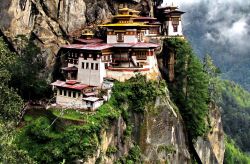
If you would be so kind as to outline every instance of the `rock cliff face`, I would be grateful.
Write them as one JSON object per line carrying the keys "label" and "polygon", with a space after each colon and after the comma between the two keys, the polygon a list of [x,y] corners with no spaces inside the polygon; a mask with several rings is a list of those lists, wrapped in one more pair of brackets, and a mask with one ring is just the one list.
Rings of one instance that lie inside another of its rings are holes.
{"label": "rock cliff face", "polygon": [[[124,137],[127,126],[122,117],[115,121],[109,130],[101,132],[101,142],[98,150],[94,156],[84,163],[90,164],[95,163],[98,161],[102,163],[113,163],[129,154],[129,149],[135,145],[139,145],[141,152],[142,163],[154,164],[155,163],[164,163],[179,164],[192,163],[190,152],[188,146],[189,145],[182,119],[178,112],[178,110],[171,101],[168,95],[162,97],[158,97],[156,101],[147,105],[144,114],[133,114],[130,122],[133,126],[133,130],[130,138],[125,139]],[[194,146],[203,164],[222,164],[224,157],[224,139],[219,110],[217,107],[211,107],[210,110],[211,125],[212,127],[209,133],[204,138],[199,138]],[[116,147],[117,149],[116,153],[108,155],[108,149],[111,147]]]}
{"label": "rock cliff face", "polygon": [[178,113],[177,109],[172,103],[169,97],[167,96],[163,98],[158,98],[155,103],[155,104],[148,106],[141,124],[139,132],[136,133],[140,135],[136,139],[139,143],[142,153],[142,158],[145,163],[165,163],[167,162],[175,164],[182,163],[182,164],[189,163],[191,159],[190,154],[188,150],[187,144],[187,140],[185,134],[182,120]]}
{"label": "rock cliff face", "polygon": [[[47,58],[47,66],[50,68],[53,62],[53,57],[58,51],[61,44],[65,44],[70,35],[75,31],[82,29],[86,26],[99,24],[102,22],[108,21],[111,16],[116,13],[119,6],[124,4],[125,1],[119,0],[6,0],[0,3],[0,30],[9,40],[15,46],[14,38],[18,35],[34,36],[38,45],[42,48],[44,54]],[[126,4],[141,11],[145,15],[152,13],[152,4],[151,0],[128,0]]]}
{"label": "rock cliff face", "polygon": [[221,118],[220,111],[218,107],[216,106],[210,105],[210,109],[209,114],[211,129],[207,136],[204,138],[199,138],[195,145],[195,148],[203,163],[213,163],[211,164],[223,163],[224,157],[225,148],[224,139],[224,135]]}
{"label": "rock cliff face", "polygon": [[[57,52],[61,44],[67,43],[67,40],[73,32],[83,28],[88,25],[95,25],[107,21],[112,15],[116,13],[119,6],[122,0],[4,0],[0,5],[0,33],[7,37],[10,43],[15,46],[14,38],[18,35],[22,35],[33,36],[37,44],[42,48],[44,55],[47,59],[47,65],[49,69],[53,64],[54,56]],[[99,160],[105,163],[112,163],[120,157],[126,155],[131,147],[135,144],[140,146],[142,153],[142,158],[145,163],[164,163],[164,162],[180,164],[191,162],[190,152],[189,152],[186,134],[183,122],[176,108],[171,101],[168,95],[165,97],[158,98],[156,102],[146,107],[146,112],[142,115],[134,114],[132,120],[134,127],[132,134],[131,140],[121,143],[123,137],[126,125],[122,118],[112,124],[114,125],[107,131],[103,131],[101,137],[102,141],[97,152],[87,163],[93,163]],[[217,108],[211,108],[210,117],[212,127],[211,131],[205,139],[200,138],[195,145],[198,153],[203,163],[223,163],[224,150],[223,133],[219,111]],[[143,15],[153,15],[153,2],[150,0],[131,0],[126,2],[129,6],[140,10]],[[105,155],[109,146],[115,146],[119,148],[116,154],[108,156]],[[161,68],[164,74],[165,68]]]}
{"label": "rock cliff face", "polygon": [[[158,97],[156,101],[150,103],[145,107],[146,111],[144,114],[138,114],[134,113],[130,122],[133,126],[133,130],[131,136],[125,139],[124,134],[127,126],[122,117],[120,117],[117,121],[113,122],[113,126],[110,127],[110,129],[101,133],[101,142],[98,150],[94,156],[84,163],[92,164],[97,161],[108,164],[113,163],[117,160],[127,155],[129,151],[129,149],[135,145],[139,145],[141,150],[142,162],[150,164],[155,163],[162,163],[181,164],[190,163],[191,161],[190,152],[189,154],[188,146],[182,120],[178,113],[177,109],[172,103],[169,97],[166,94],[166,97]],[[111,147],[117,147],[117,152],[111,155],[108,155],[107,150]]]}

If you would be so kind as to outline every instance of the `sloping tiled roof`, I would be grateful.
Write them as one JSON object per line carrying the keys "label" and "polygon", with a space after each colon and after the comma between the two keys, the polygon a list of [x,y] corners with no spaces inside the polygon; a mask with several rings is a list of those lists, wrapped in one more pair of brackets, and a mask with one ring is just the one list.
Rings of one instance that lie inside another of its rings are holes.
{"label": "sloping tiled roof", "polygon": [[78,71],[78,68],[75,66],[71,66],[73,67],[66,67],[62,68],[62,70],[67,71]]}
{"label": "sloping tiled roof", "polygon": [[160,46],[158,44],[148,43],[138,42],[140,43],[122,43],[106,44],[99,44],[101,43],[93,44],[86,44],[88,45],[77,44],[65,45],[60,48],[68,49],[72,49],[87,50],[94,50],[98,51],[111,48],[113,47],[118,48],[156,48]]}
{"label": "sloping tiled roof", "polygon": [[97,38],[89,39],[84,39],[78,38],[80,39],[75,39],[76,41],[89,44],[92,43],[99,43],[104,41],[102,40]]}
{"label": "sloping tiled roof", "polygon": [[56,81],[50,84],[53,86],[60,87],[68,89],[72,89],[81,91],[82,90],[85,88],[92,87],[90,86],[85,84],[77,83],[72,84],[68,84],[64,81],[56,80],[58,81]]}
{"label": "sloping tiled roof", "polygon": [[60,48],[69,49],[74,49],[89,50],[93,50],[98,51],[111,48],[112,46],[113,45],[102,43],[104,44],[100,43],[96,43],[98,44],[89,44],[85,45],[81,44],[75,44],[65,45]]}
{"label": "sloping tiled roof", "polygon": [[148,43],[138,42],[140,43],[118,43],[112,44],[114,46],[112,47],[121,48],[119,47],[124,48],[156,48],[160,46],[158,44]]}

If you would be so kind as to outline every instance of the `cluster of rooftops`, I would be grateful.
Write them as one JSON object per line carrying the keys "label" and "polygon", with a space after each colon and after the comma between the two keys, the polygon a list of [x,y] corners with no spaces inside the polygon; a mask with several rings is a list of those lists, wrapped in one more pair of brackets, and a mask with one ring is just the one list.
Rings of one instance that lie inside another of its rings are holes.
{"label": "cluster of rooftops", "polygon": [[[167,6],[158,8],[159,18],[147,17],[143,17],[139,16],[139,11],[134,10],[126,7],[119,9],[118,14],[114,16],[111,22],[101,25],[102,28],[106,29],[107,33],[106,37],[107,39],[106,44],[102,39],[96,38],[91,30],[85,30],[85,31],[80,38],[75,38],[72,44],[61,46],[57,56],[64,56],[63,66],[61,69],[66,81],[57,80],[51,84],[56,91],[56,101],[57,105],[76,108],[84,109],[88,108],[93,110],[98,108],[103,102],[109,99],[113,84],[113,80],[124,81],[134,76],[138,72],[144,75],[149,79],[155,80],[159,78],[159,72],[155,52],[159,49],[159,44],[156,44],[156,38],[164,36],[182,36],[181,16],[184,12],[178,11],[176,6]],[[106,90],[105,95],[100,96],[100,90]]]}

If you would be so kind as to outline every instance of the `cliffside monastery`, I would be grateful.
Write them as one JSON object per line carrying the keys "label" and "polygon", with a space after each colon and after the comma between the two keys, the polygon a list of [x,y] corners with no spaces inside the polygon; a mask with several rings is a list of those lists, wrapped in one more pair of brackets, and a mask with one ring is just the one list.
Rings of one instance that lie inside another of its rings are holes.
{"label": "cliffside monastery", "polygon": [[[66,80],[64,81],[57,80],[51,84],[56,92],[56,104],[64,107],[95,110],[102,105],[104,101],[108,101],[113,84],[112,80],[124,81],[132,77],[137,73],[144,74],[148,79],[157,80],[159,73],[156,56],[155,52],[159,49],[160,45],[153,43],[153,38],[161,37],[165,36],[169,37],[174,36],[182,36],[181,16],[184,12],[177,10],[178,8],[174,6],[158,7],[158,18],[148,17],[143,17],[139,16],[139,11],[127,8],[127,7],[119,9],[118,14],[114,16],[111,22],[99,26],[107,29],[107,41],[104,43],[101,39],[93,38],[94,34],[90,30],[84,33],[81,37],[74,40],[73,44],[62,46],[59,51],[59,54],[64,56],[66,64],[61,68]],[[100,90],[104,91],[105,94],[100,94]]]}

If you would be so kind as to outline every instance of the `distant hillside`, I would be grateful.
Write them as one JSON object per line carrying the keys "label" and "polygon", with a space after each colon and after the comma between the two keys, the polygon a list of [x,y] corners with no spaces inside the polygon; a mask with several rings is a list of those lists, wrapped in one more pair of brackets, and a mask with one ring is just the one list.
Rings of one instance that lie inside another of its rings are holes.
{"label": "distant hillside", "polygon": [[222,96],[222,100],[220,104],[223,110],[222,111],[222,116],[223,126],[225,133],[233,139],[234,139],[237,144],[243,151],[248,152],[250,151],[250,140],[249,142],[250,133],[249,128],[250,130],[250,93],[248,92],[238,85],[232,82],[228,81],[222,81],[221,80],[220,85]]}

